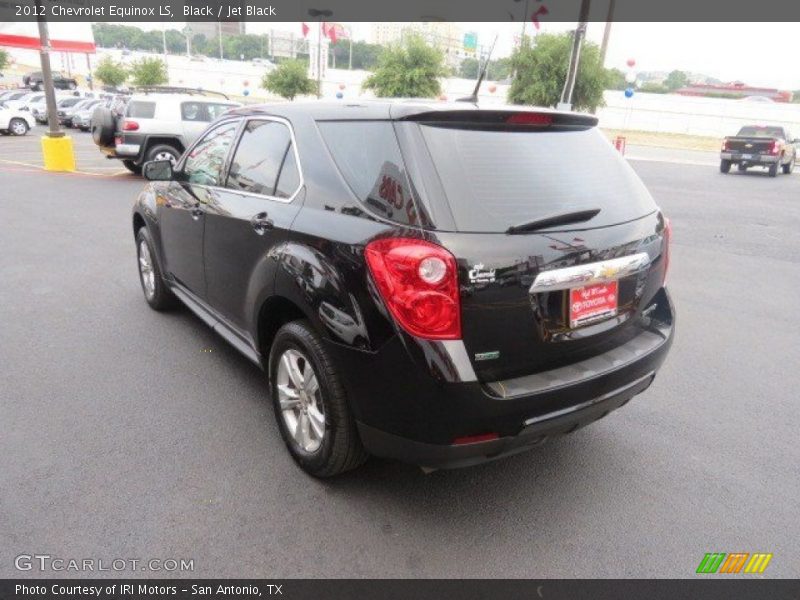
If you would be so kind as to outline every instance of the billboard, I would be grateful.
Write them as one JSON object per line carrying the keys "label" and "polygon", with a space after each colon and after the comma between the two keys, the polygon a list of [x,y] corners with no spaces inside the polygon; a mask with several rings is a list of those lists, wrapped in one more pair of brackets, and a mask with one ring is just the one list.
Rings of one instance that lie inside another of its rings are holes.
{"label": "billboard", "polygon": [[[72,23],[48,22],[52,50],[59,52],[96,53],[96,49],[91,24],[87,22]],[[4,46],[34,50],[40,50],[40,40],[37,22],[0,22],[0,47]]]}

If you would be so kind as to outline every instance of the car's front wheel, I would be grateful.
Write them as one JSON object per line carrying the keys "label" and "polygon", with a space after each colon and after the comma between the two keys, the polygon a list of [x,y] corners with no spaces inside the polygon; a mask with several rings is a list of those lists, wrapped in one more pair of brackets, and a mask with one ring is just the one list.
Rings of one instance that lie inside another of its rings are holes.
{"label": "car's front wheel", "polygon": [[146,227],[141,227],[136,233],[137,256],[140,281],[145,298],[150,307],[157,311],[161,311],[171,308],[175,305],[175,297],[165,284],[160,266],[157,261],[152,239]]}
{"label": "car's front wheel", "polygon": [[720,172],[726,174],[730,172],[731,168],[731,162],[730,160],[722,159],[720,165]]}
{"label": "car's front wheel", "polygon": [[345,391],[336,368],[319,337],[307,321],[294,321],[283,326],[277,333],[272,346],[269,359],[270,389],[277,421],[284,441],[294,460],[308,473],[317,477],[330,477],[357,467],[366,460],[367,454],[361,443]]}
{"label": "car's front wheel", "polygon": [[29,129],[28,125],[24,119],[15,118],[10,121],[9,125],[9,129],[10,133],[16,136],[22,136],[26,135]]}

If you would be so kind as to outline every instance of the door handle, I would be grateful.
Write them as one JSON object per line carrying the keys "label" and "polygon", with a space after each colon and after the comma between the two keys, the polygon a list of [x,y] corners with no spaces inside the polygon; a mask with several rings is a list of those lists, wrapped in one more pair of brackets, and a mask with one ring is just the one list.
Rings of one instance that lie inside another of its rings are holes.
{"label": "door handle", "polygon": [[273,229],[274,225],[273,221],[268,218],[268,214],[266,212],[262,212],[255,215],[251,220],[251,224],[254,230],[257,234],[262,235],[268,230]]}

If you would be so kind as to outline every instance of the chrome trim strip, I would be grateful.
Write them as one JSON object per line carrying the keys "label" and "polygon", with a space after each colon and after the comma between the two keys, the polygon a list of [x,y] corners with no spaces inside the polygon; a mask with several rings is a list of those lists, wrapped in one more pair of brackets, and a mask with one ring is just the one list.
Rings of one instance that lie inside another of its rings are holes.
{"label": "chrome trim strip", "polygon": [[477,377],[475,373],[470,359],[465,347],[463,340],[442,340],[440,343],[449,356],[457,372],[461,382],[473,382],[477,381]]}
{"label": "chrome trim strip", "polygon": [[641,252],[633,255],[591,263],[540,272],[537,276],[529,290],[531,294],[561,290],[599,283],[605,283],[634,274],[647,268],[651,262],[648,253]]}

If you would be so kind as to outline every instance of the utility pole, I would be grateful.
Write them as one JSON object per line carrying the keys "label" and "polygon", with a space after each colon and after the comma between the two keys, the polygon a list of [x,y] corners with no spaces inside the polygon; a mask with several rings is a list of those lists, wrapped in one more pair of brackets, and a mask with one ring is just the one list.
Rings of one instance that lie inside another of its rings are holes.
{"label": "utility pole", "polygon": [[60,128],[57,115],[56,100],[53,82],[50,58],[51,47],[48,26],[44,16],[42,0],[35,0],[38,27],[40,42],[40,58],[43,82],[48,118],[48,133],[41,139],[44,166],[45,170],[56,171],[75,171],[75,156],[71,138],[65,135]]}
{"label": "utility pole", "polygon": [[571,110],[572,98],[576,81],[577,72],[579,63],[582,41],[585,35],[589,14],[590,0],[581,0],[579,22],[574,34],[572,47],[567,75],[559,104],[559,108]]}
{"label": "utility pole", "polygon": [[604,34],[602,40],[600,54],[600,63],[601,67],[605,67],[605,59],[610,36],[611,28],[613,20],[613,16],[615,5],[615,0],[609,0],[609,4],[607,17],[604,30]]}

